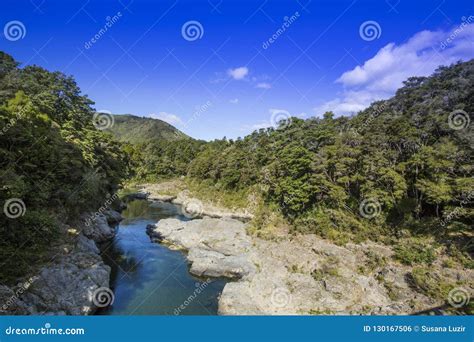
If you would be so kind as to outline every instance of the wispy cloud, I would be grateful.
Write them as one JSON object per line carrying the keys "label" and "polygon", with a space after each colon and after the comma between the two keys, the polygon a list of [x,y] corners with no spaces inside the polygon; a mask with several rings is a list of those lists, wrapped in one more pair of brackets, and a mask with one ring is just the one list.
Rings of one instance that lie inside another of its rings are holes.
{"label": "wispy cloud", "polygon": [[150,117],[164,121],[172,125],[183,125],[183,121],[182,120],[178,115],[166,112],[159,112],[158,114],[154,113],[150,114]]}
{"label": "wispy cloud", "polygon": [[261,82],[257,84],[256,87],[257,88],[266,89],[270,89],[272,87],[270,83],[265,82]]}
{"label": "wispy cloud", "polygon": [[371,102],[391,97],[401,85],[403,81],[412,76],[427,76],[431,74],[441,65],[448,65],[461,60],[466,60],[474,57],[474,24],[460,25],[450,31],[422,31],[417,33],[406,42],[399,45],[391,43],[379,50],[375,56],[366,61],[361,65],[343,73],[337,80],[344,88],[341,96],[327,102],[314,109],[318,115],[330,110],[338,114],[351,114],[366,108]]}
{"label": "wispy cloud", "polygon": [[239,100],[238,98],[233,98],[235,99],[231,99],[228,101],[232,104],[236,104],[240,101]]}

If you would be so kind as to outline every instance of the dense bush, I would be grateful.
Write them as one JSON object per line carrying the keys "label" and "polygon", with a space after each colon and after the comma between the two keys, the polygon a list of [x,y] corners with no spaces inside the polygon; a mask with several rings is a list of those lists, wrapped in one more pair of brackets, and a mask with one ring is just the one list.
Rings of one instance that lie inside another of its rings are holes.
{"label": "dense bush", "polygon": [[128,143],[125,148],[130,156],[133,167],[133,175],[135,179],[142,181],[154,181],[186,175],[190,163],[197,155],[204,143],[204,142],[185,137],[177,137],[172,140],[156,139],[152,139],[146,142],[141,142],[134,145]]}
{"label": "dense bush", "polygon": [[407,265],[411,265],[424,263],[430,265],[436,258],[435,250],[430,246],[420,241],[406,241],[399,245],[395,246],[394,250],[395,252],[395,258],[401,262]]}
{"label": "dense bush", "polygon": [[103,202],[106,195],[116,192],[121,181],[128,174],[128,158],[120,144],[112,140],[110,135],[97,130],[93,125],[92,119],[94,112],[91,101],[81,93],[73,79],[57,72],[50,72],[36,66],[21,67],[8,55],[0,51],[0,202],[3,209],[8,199],[18,199],[25,203],[18,218],[8,217],[4,211],[0,217],[0,231],[1,269],[11,273],[20,268],[13,266],[21,262],[27,266],[34,263],[34,254],[39,258],[39,249],[47,250],[53,241],[59,237],[57,218],[63,222],[75,217],[82,211],[99,207]]}

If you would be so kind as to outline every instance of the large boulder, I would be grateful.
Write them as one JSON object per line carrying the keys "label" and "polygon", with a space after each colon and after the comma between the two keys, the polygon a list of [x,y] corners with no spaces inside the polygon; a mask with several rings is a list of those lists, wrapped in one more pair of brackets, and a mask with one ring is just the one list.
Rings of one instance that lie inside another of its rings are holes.
{"label": "large boulder", "polygon": [[250,274],[255,271],[255,266],[248,260],[247,255],[251,244],[250,240],[245,231],[245,224],[240,221],[232,219],[221,219],[209,218],[197,219],[189,221],[182,221],[172,218],[161,220],[155,225],[148,226],[147,230],[152,239],[165,242],[179,247],[188,250],[187,258],[191,265],[190,272],[195,275],[202,276],[241,278]]}
{"label": "large boulder", "polygon": [[95,290],[104,287],[109,288],[110,267],[104,264],[99,255],[77,252],[66,258],[61,259],[58,263],[42,268],[39,274],[39,279],[33,283],[30,289],[23,297],[22,300],[30,305],[35,313],[40,314],[47,312],[63,312],[69,315],[81,315],[93,313],[97,308],[93,299]]}
{"label": "large boulder", "polygon": [[226,255],[222,253],[197,247],[198,248],[190,248],[187,258],[191,264],[190,273],[199,276],[214,277],[241,278],[249,274],[254,271],[254,265],[248,261],[246,254],[232,255]]}
{"label": "large boulder", "polygon": [[96,213],[95,214],[87,215],[83,216],[85,224],[83,228],[83,234],[87,237],[99,243],[107,241],[111,239],[115,236],[115,229],[109,226],[107,218],[104,214]]}
{"label": "large boulder", "polygon": [[97,254],[97,256],[100,252],[94,240],[90,239],[86,237],[82,234],[80,234],[77,241],[76,248],[77,251],[80,252],[92,254]]}
{"label": "large boulder", "polygon": [[4,303],[0,310],[0,314],[17,314],[21,315],[28,314],[85,315],[94,313],[100,303],[97,298],[99,289],[108,289],[111,269],[102,260],[94,241],[80,234],[72,251],[58,257],[50,263],[42,267],[36,276],[31,278],[23,284],[18,285],[14,291],[8,287],[0,286],[0,301]]}
{"label": "large boulder", "polygon": [[117,224],[121,221],[123,220],[123,216],[117,211],[110,209],[103,211],[108,223],[113,225]]}

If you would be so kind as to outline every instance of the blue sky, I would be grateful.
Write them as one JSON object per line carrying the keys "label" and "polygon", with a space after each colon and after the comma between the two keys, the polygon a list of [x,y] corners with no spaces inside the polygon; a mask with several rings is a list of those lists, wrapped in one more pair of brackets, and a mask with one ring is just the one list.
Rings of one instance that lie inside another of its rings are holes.
{"label": "blue sky", "polygon": [[[347,115],[363,108],[373,100],[390,97],[404,79],[411,75],[429,75],[439,65],[474,58],[474,1],[381,0],[377,1],[352,0],[232,1],[171,1],[119,0],[100,1],[2,0],[0,16],[0,48],[24,64],[37,64],[49,70],[58,70],[74,76],[84,93],[96,102],[96,109],[165,119],[191,136],[203,139],[244,136],[257,128],[272,125],[276,119],[291,115],[302,117],[320,116],[325,110],[333,110],[339,115]],[[15,25],[19,27],[20,35],[15,37]]]}

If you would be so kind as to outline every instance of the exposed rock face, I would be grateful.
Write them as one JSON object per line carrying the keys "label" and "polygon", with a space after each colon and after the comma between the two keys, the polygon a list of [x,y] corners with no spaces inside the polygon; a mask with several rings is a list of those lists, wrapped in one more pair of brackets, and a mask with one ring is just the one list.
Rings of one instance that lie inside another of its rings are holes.
{"label": "exposed rock face", "polygon": [[22,290],[21,284],[15,291],[7,286],[0,285],[0,304],[1,302],[0,311],[0,315],[28,315],[32,313],[31,308],[18,298],[21,294]]}
{"label": "exposed rock face", "polygon": [[65,257],[60,258],[58,262],[45,267],[41,270],[37,280],[33,282],[31,286],[28,290],[21,298],[23,302],[29,304],[34,314],[52,313],[57,314],[62,313],[70,315],[81,315],[93,313],[97,308],[94,303],[93,297],[94,291],[101,287],[109,287],[110,267],[104,264],[100,256],[95,253],[93,246],[88,252],[76,251]]}
{"label": "exposed rock face", "polygon": [[109,226],[107,218],[104,214],[96,213],[97,214],[87,215],[83,215],[83,219],[86,216],[85,219],[86,224],[84,225],[83,232],[84,235],[98,243],[107,241],[114,237],[115,233],[115,229]]}
{"label": "exposed rock face", "polygon": [[255,238],[249,255],[252,262],[257,266],[258,272],[238,282],[228,283],[222,292],[219,303],[219,313],[224,315],[255,314],[275,315],[320,314],[410,314],[418,309],[413,307],[413,301],[420,308],[427,308],[439,304],[431,299],[411,289],[404,278],[409,269],[401,265],[393,265],[389,267],[390,277],[394,278],[400,292],[400,297],[394,298],[380,279],[380,272],[384,272],[387,266],[381,265],[369,270],[360,268],[365,264],[365,252],[382,246],[354,245],[343,247],[337,246],[314,235],[300,235],[291,240],[287,239],[280,241],[268,241]]}
{"label": "exposed rock face", "polygon": [[103,211],[108,223],[113,225],[118,224],[121,220],[122,222],[123,218],[122,215],[118,212],[114,210],[110,209]]}
{"label": "exposed rock face", "polygon": [[[72,229],[75,234],[74,243],[71,250],[67,247],[49,263],[42,267],[36,275],[23,283],[11,288],[4,286],[0,286],[0,314],[17,314],[21,315],[32,314],[81,315],[86,315],[95,312],[97,308],[94,298],[96,290],[103,287],[108,288],[111,268],[105,264],[100,256],[96,242],[102,242],[114,237],[115,230],[108,226],[106,216],[100,215],[91,225],[84,225],[82,232]],[[91,216],[83,215],[87,218]]]}
{"label": "exposed rock face", "polygon": [[175,219],[167,219],[161,220],[155,225],[149,225],[147,229],[150,236],[155,239],[178,246],[189,251],[187,257],[191,265],[190,273],[201,276],[240,278],[255,272],[255,267],[248,259],[248,252],[250,248],[250,238],[246,235],[245,226],[242,222],[231,219],[221,219],[205,218],[185,222]]}
{"label": "exposed rock face", "polygon": [[[245,313],[274,315],[281,314],[336,313],[349,313],[352,306],[355,312],[359,310],[365,305],[388,305],[387,299],[380,285],[374,280],[370,280],[366,276],[354,274],[352,269],[356,262],[355,256],[343,248],[315,239],[308,244],[307,236],[298,241],[289,241],[273,242],[261,240],[257,240],[250,259],[259,266],[259,272],[243,281],[226,285],[222,294],[219,304],[219,314],[241,314]],[[312,248],[319,252],[312,252]],[[244,295],[245,301],[241,302]]]}
{"label": "exposed rock face", "polygon": [[200,276],[227,277],[237,280],[226,284],[219,300],[219,315],[258,315],[339,314],[407,314],[439,304],[431,299],[411,289],[406,279],[409,268],[398,264],[388,265],[382,262],[369,268],[360,267],[366,264],[367,251],[372,251],[372,255],[389,257],[392,252],[389,247],[373,244],[349,244],[344,248],[312,235],[304,235],[272,241],[249,237],[246,233],[244,223],[233,219],[203,218],[185,222],[174,219],[165,219],[147,228],[149,234],[153,239],[188,250],[187,257],[190,263],[190,273]]}

